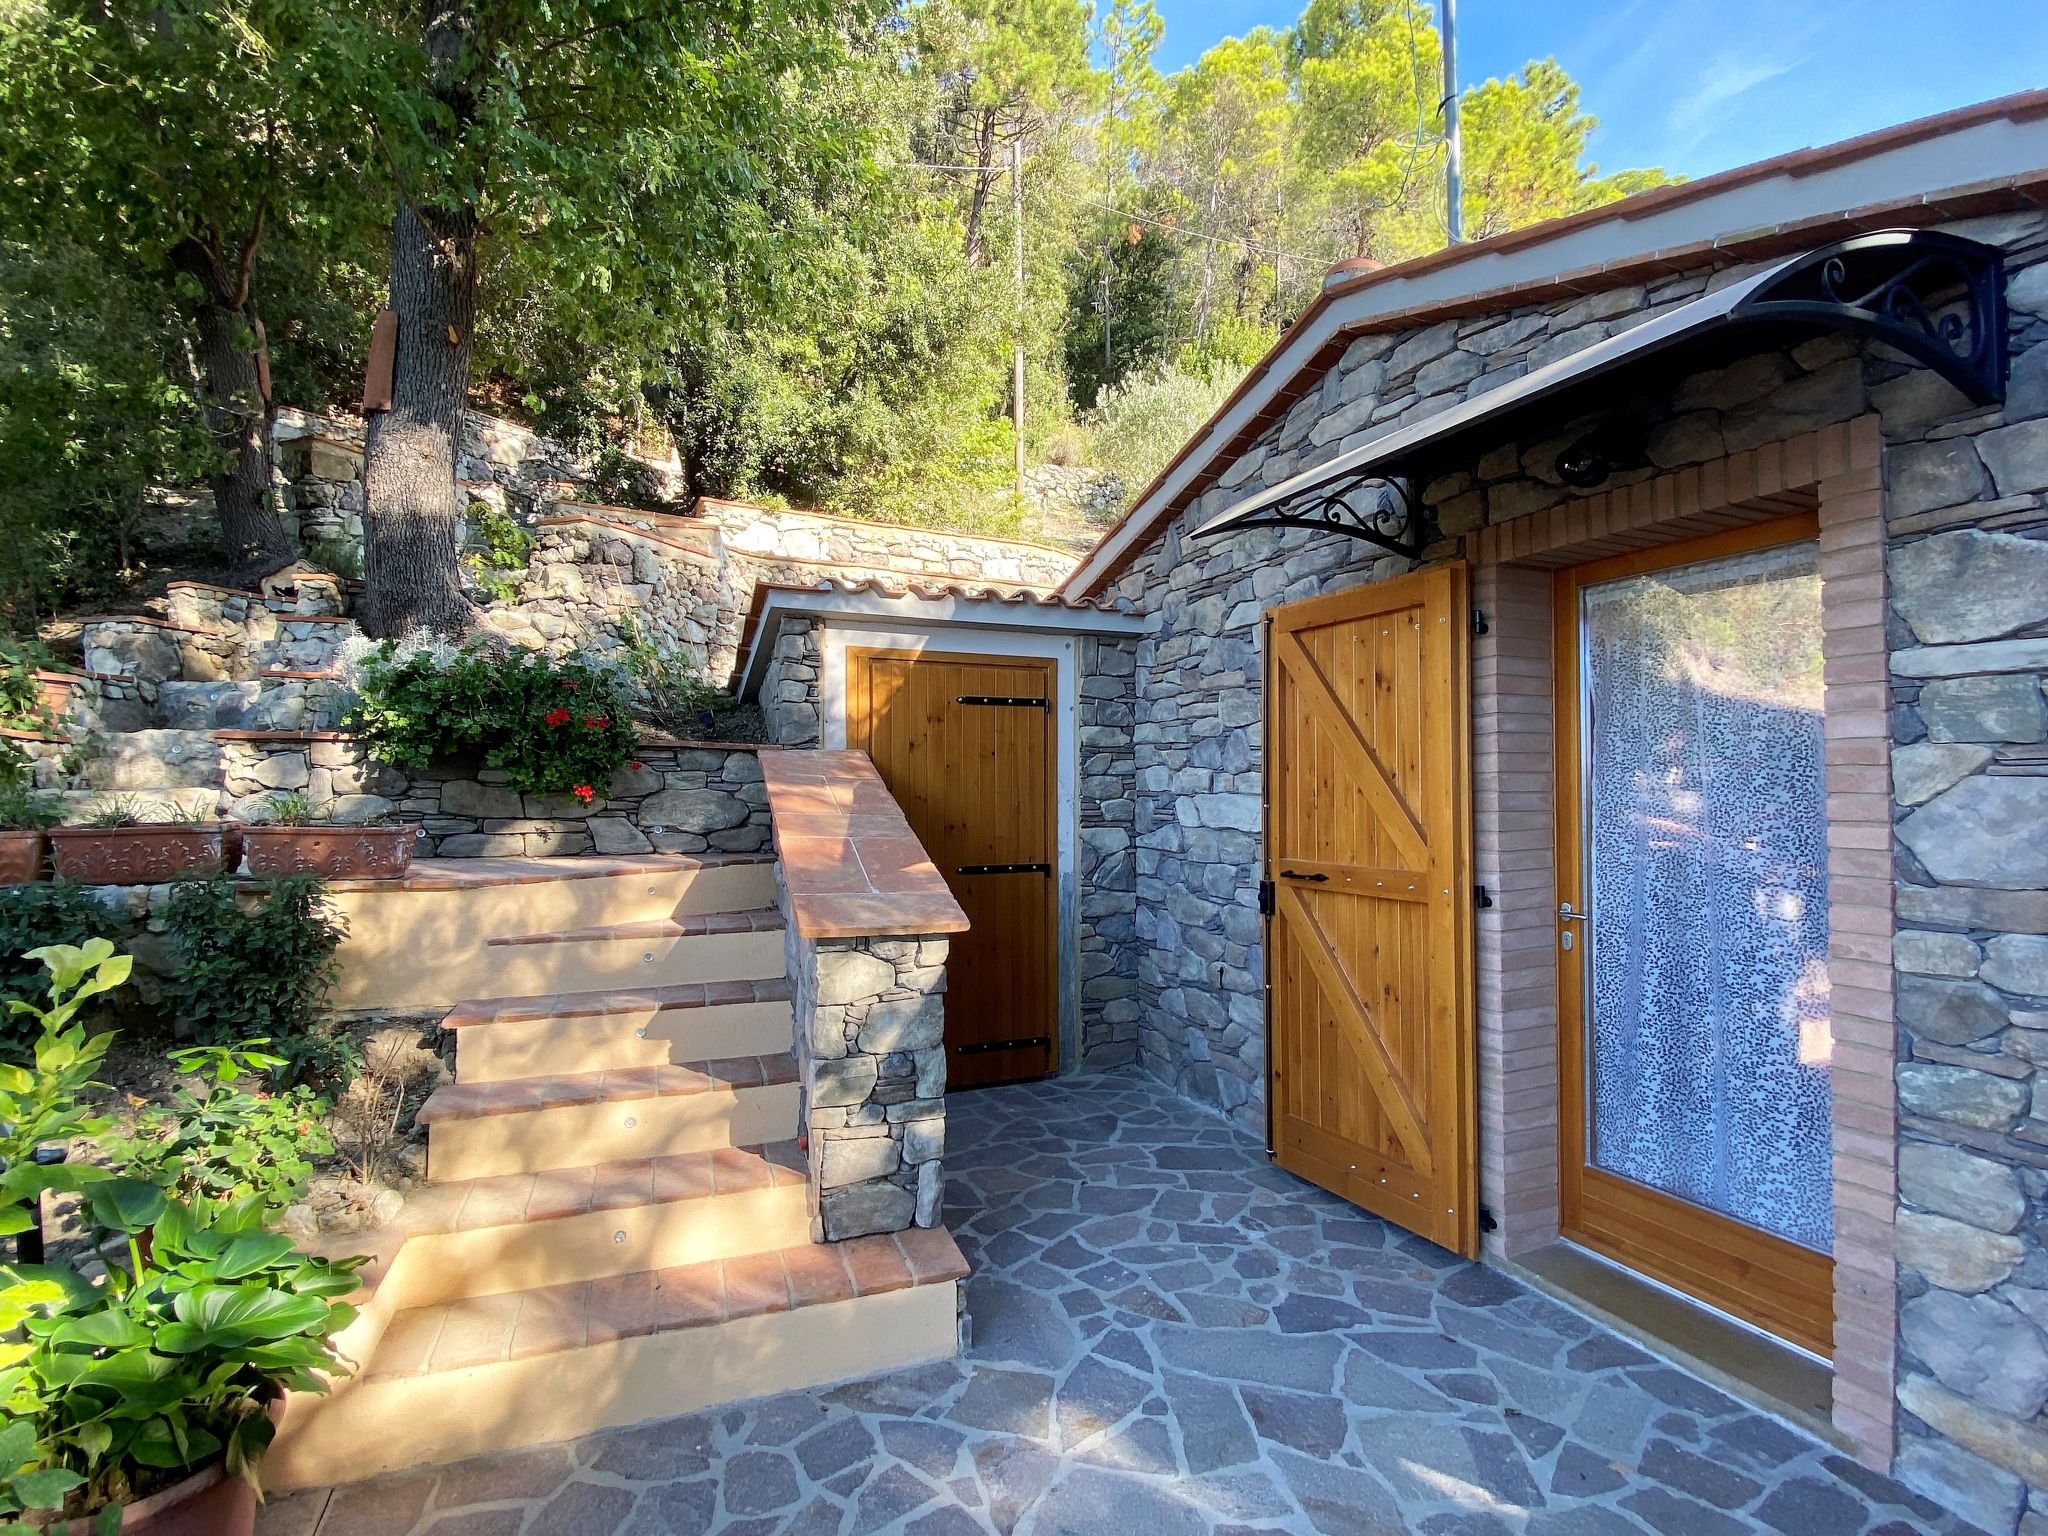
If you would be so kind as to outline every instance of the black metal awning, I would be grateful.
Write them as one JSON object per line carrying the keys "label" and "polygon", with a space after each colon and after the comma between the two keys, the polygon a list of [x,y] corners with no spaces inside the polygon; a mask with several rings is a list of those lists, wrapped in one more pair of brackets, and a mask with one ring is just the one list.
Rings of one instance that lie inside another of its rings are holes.
{"label": "black metal awning", "polygon": [[[1394,430],[1234,505],[1195,530],[1194,538],[1210,538],[1255,527],[1301,527],[1345,534],[1410,558],[1419,551],[1412,487],[1426,472],[1540,424],[1586,412],[1585,387],[1682,356],[1695,366],[1756,347],[1760,335],[1788,338],[1835,329],[1882,342],[1945,377],[1972,400],[1984,405],[2003,399],[2006,374],[2003,261],[1997,248],[1937,231],[1897,230],[1850,238],[1768,267],[1423,420]],[[1560,457],[1559,472],[1567,484],[1590,485],[1606,477],[1626,429],[1595,430]]]}

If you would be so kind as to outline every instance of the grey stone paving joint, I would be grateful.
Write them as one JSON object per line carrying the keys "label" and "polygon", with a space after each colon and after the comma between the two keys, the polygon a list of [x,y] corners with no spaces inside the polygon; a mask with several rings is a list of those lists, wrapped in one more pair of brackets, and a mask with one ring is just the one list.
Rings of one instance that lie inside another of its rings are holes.
{"label": "grey stone paving joint", "polygon": [[1140,1075],[1114,1074],[960,1095],[950,1120],[946,1219],[971,1263],[972,1344],[952,1362],[271,1502],[259,1517],[258,1536],[938,1536],[1013,1531],[1025,1536],[1231,1536],[1257,1530],[1343,1536],[1969,1536],[1974,1527],[1498,1273],[1458,1259],[1278,1170],[1248,1137]]}

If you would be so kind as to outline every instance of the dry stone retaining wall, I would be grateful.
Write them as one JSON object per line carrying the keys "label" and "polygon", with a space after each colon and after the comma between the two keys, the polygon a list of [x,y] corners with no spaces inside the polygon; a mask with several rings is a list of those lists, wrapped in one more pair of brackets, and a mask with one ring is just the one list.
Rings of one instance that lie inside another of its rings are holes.
{"label": "dry stone retaining wall", "polygon": [[769,845],[769,822],[759,766],[753,746],[648,744],[587,806],[571,796],[523,795],[509,787],[501,770],[409,772],[369,760],[360,741],[334,733],[220,732],[226,810],[249,820],[261,815],[278,793],[303,793],[320,815],[347,822],[388,818],[418,824],[420,857],[556,856],[582,854],[757,852]]}
{"label": "dry stone retaining wall", "polygon": [[[1877,412],[1885,447],[1898,933],[1871,937],[1896,957],[1898,1188],[1871,1192],[1884,1209],[1896,1199],[1898,1470],[1908,1481],[1999,1536],[2048,1526],[2048,900],[2048,219],[2016,214],[1948,226],[2007,251],[2012,368],[2003,409],[1975,410],[1935,375],[1836,334],[1754,354],[1630,401],[1650,418],[1647,466],[1613,477],[1603,491]],[[1155,625],[1136,648],[1128,756],[1113,716],[1082,720],[1087,800],[1133,807],[1130,918],[1115,858],[1097,857],[1083,877],[1084,1041],[1093,1058],[1120,1060],[1117,1017],[1134,1001],[1137,1059],[1188,1096],[1263,1132],[1264,1039],[1258,891],[1262,725],[1259,617],[1266,607],[1357,585],[1407,568],[1344,538],[1266,529],[1196,545],[1189,530],[1246,495],[1683,303],[1748,268],[1684,273],[1565,301],[1357,338],[1325,376],[1138,555],[1111,590]],[[1457,554],[1460,536],[1570,501],[1554,470],[1557,452],[1591,425],[1583,420],[1539,441],[1505,443],[1424,487],[1429,560]],[[1097,678],[1110,680],[1110,652],[1097,648]]]}

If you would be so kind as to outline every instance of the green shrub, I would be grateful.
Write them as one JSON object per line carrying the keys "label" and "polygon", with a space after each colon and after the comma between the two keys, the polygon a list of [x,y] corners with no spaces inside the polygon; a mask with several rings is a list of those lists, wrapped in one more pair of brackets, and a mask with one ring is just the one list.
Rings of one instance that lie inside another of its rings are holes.
{"label": "green shrub", "polygon": [[198,1080],[199,1087],[179,1087],[170,1106],[146,1109],[138,1118],[133,1136],[104,1146],[112,1166],[123,1176],[144,1179],[210,1217],[231,1204],[250,1201],[268,1220],[301,1197],[314,1168],[310,1159],[333,1152],[334,1142],[320,1120],[328,1105],[303,1086],[268,1093],[255,1086],[291,1063],[262,1049],[269,1041],[256,1039],[233,1046],[203,1046],[172,1052],[169,1058],[178,1071]]}
{"label": "green shrub", "polygon": [[0,1266],[0,1518],[8,1531],[44,1529],[57,1512],[86,1516],[97,1534],[121,1529],[121,1504],[148,1495],[219,1456],[230,1474],[251,1478],[275,1431],[264,1406],[281,1389],[318,1394],[347,1369],[331,1340],[356,1314],[343,1299],[359,1288],[360,1259],[332,1263],[299,1254],[290,1239],[265,1231],[259,1195],[194,1207],[154,1184],[87,1161],[42,1166],[30,1155],[41,1143],[99,1134],[109,1126],[82,1103],[111,1037],[88,1035],[76,1018],[81,1002],[126,980],[131,961],[102,939],[82,948],[52,947],[29,957],[49,966],[48,1006],[14,1005],[37,1025],[32,1068],[0,1067],[0,1236],[29,1228],[29,1209],[47,1193],[82,1194],[97,1279],[63,1263]]}
{"label": "green shrub", "polygon": [[376,758],[414,770],[475,755],[506,773],[511,787],[523,793],[576,795],[586,801],[596,796],[631,756],[634,738],[629,693],[620,675],[575,661],[558,661],[536,651],[516,647],[507,654],[476,642],[442,655],[421,648],[404,655],[388,641],[366,659],[357,686],[358,698],[342,727],[361,736]]}
{"label": "green shrub", "polygon": [[1243,370],[1223,365],[1205,374],[1169,368],[1150,374],[1132,376],[1102,391],[1095,409],[1085,418],[1091,439],[1090,457],[1095,464],[1121,478],[1127,499],[1141,492],[1199,427],[1223,404]]}
{"label": "green shrub", "polygon": [[485,506],[475,520],[476,543],[465,557],[477,582],[494,601],[509,601],[516,597],[521,580],[527,570],[534,539],[503,511]]}
{"label": "green shrub", "polygon": [[177,969],[167,984],[167,999],[201,1045],[220,1046],[262,1037],[284,1061],[277,1075],[285,1083],[333,1069],[338,1046],[320,1027],[320,1010],[338,972],[334,956],[347,930],[327,901],[324,881],[303,873],[274,880],[254,899],[240,895],[235,880],[222,874],[178,883],[163,916],[176,953]]}
{"label": "green shrub", "polygon": [[114,939],[122,933],[123,923],[85,887],[64,880],[0,887],[0,1060],[26,1062],[35,1037],[35,1026],[8,1006],[15,1001],[31,1003],[45,995],[49,977],[33,952],[46,946],[83,946],[93,939]]}

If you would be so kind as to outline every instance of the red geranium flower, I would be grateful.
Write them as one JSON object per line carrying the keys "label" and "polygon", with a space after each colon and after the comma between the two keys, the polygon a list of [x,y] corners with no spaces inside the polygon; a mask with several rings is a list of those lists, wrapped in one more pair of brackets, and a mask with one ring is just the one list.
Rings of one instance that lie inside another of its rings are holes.
{"label": "red geranium flower", "polygon": [[569,710],[558,708],[549,712],[544,718],[544,723],[551,727],[557,727],[568,722],[571,717]]}
{"label": "red geranium flower", "polygon": [[630,762],[630,769],[635,772],[639,772],[643,770],[644,764],[638,761]]}
{"label": "red geranium flower", "polygon": [[573,787],[571,793],[581,801],[587,803],[594,798],[594,789],[588,784],[580,784]]}

